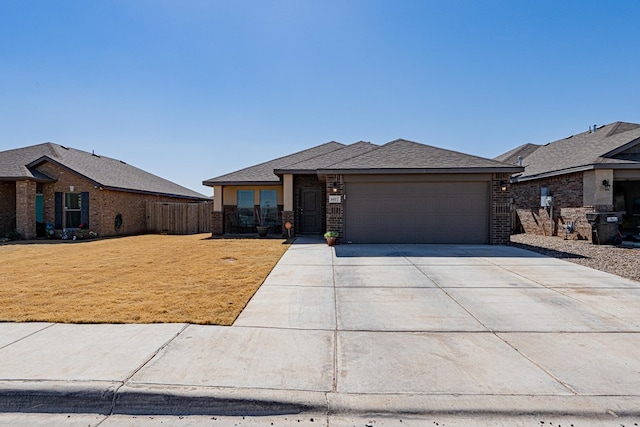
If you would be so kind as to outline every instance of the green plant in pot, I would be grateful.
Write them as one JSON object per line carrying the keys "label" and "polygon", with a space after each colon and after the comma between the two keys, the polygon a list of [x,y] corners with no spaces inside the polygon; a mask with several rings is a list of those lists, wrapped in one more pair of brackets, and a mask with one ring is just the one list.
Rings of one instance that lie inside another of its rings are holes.
{"label": "green plant in pot", "polygon": [[324,234],[324,238],[326,239],[328,245],[331,246],[335,245],[338,237],[339,237],[339,232],[335,231],[328,231]]}

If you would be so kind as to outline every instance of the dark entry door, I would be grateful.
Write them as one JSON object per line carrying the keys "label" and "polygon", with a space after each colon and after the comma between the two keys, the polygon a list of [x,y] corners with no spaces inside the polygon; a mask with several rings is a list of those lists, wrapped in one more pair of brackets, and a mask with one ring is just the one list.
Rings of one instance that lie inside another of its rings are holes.
{"label": "dark entry door", "polygon": [[321,192],[319,188],[301,188],[301,233],[322,233],[322,217],[321,196]]}

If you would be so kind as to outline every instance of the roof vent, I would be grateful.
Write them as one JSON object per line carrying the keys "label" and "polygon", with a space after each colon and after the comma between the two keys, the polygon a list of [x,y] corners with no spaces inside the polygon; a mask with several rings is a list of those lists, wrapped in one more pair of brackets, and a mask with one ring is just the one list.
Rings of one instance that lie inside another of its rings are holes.
{"label": "roof vent", "polygon": [[94,156],[100,158],[100,156],[95,154],[95,152],[96,151],[92,150],[92,156]]}
{"label": "roof vent", "polygon": [[65,146],[61,145],[60,147],[66,150],[69,150],[69,148]]}
{"label": "roof vent", "polygon": [[518,158],[518,166],[520,166],[520,168],[523,164],[523,160],[522,156],[519,155]]}

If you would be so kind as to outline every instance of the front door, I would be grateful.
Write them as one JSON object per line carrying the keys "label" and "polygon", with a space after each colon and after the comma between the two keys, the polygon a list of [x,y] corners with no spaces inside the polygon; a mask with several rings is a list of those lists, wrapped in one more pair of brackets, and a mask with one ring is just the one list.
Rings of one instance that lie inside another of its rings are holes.
{"label": "front door", "polygon": [[322,222],[321,189],[317,188],[301,188],[301,228],[300,233],[317,234],[322,232]]}

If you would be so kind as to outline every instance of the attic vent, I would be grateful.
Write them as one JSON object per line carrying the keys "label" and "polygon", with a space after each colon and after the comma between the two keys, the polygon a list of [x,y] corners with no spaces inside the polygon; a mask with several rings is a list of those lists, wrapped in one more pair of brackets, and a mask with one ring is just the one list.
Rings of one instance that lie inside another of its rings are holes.
{"label": "attic vent", "polygon": [[92,156],[99,158],[100,158],[100,156],[95,154],[95,152],[96,151],[92,150]]}
{"label": "attic vent", "polygon": [[125,162],[121,160],[120,159],[120,163],[127,165],[126,164],[126,162]]}
{"label": "attic vent", "polygon": [[61,145],[60,147],[66,150],[69,150],[69,148],[65,146],[63,146]]}

